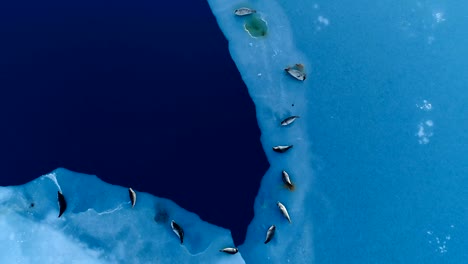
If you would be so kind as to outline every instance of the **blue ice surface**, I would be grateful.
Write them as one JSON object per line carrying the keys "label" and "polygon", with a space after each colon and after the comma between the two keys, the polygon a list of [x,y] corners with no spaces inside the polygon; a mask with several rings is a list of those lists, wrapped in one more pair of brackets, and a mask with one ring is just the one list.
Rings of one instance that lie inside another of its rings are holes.
{"label": "blue ice surface", "polygon": [[[234,247],[230,231],[202,221],[196,214],[186,211],[169,200],[136,191],[136,202],[133,208],[130,202],[128,188],[105,183],[95,176],[76,173],[63,169],[58,169],[51,173],[40,177],[26,184],[18,186],[0,187],[0,245],[3,250],[0,256],[0,263],[155,263],[244,263],[240,254],[230,255],[219,252],[219,248]],[[184,229],[184,241],[182,245],[170,225],[172,219]],[[59,217],[59,206],[57,200],[58,190],[64,195],[67,205],[65,212]]]}
{"label": "blue ice surface", "polygon": [[[249,227],[245,243],[240,248],[246,263],[463,263],[468,260],[468,144],[468,34],[463,33],[468,25],[467,3],[460,1],[314,1],[307,0],[285,1],[234,1],[208,0],[219,25],[229,42],[229,49],[254,102],[262,135],[261,140],[271,166],[263,179],[255,204],[255,216]],[[307,78],[303,83],[286,75],[283,69],[297,63],[304,64]],[[251,37],[247,30],[254,19],[265,21],[268,28],[264,37]],[[285,168],[298,186],[293,193],[281,187],[280,172]],[[287,223],[274,214],[277,199],[288,207],[293,223]],[[277,238],[272,244],[264,245],[260,238],[270,224],[277,224]],[[271,151],[271,146],[291,143],[295,146],[290,152],[280,155]],[[253,16],[237,17],[231,14],[238,7],[249,7],[257,11]],[[279,121],[290,115],[300,115],[300,119],[288,127],[279,127]]]}
{"label": "blue ice surface", "polygon": [[[468,229],[466,225],[468,218],[468,143],[467,132],[468,36],[465,32],[468,20],[464,12],[468,6],[462,2],[350,1],[335,3],[303,0],[291,1],[232,1],[210,0],[210,5],[229,43],[229,49],[256,106],[258,122],[262,133],[261,141],[271,166],[264,176],[255,204],[255,216],[248,229],[245,243],[239,246],[240,254],[226,255],[217,250],[233,244],[229,231],[207,223],[168,200],[137,192],[137,206],[131,208],[126,188],[103,183],[94,176],[80,175],[61,169],[21,186],[0,188],[0,242],[4,253],[0,257],[2,263],[69,263],[70,258],[79,263],[273,263],[464,263],[468,258]],[[263,19],[269,29],[264,37],[251,37],[245,29],[245,23],[252,23],[252,19]],[[303,63],[308,77],[303,83],[286,75],[283,69],[297,63]],[[184,229],[186,237],[182,246],[170,227],[169,220],[176,220]],[[68,203],[67,211],[58,219],[57,190],[63,191]],[[254,8],[258,12],[252,17],[235,17],[232,11],[243,6]],[[281,182],[281,170],[287,170],[296,188],[291,192]],[[288,224],[275,205],[280,200],[288,209],[292,222]],[[270,225],[277,225],[276,235],[270,243],[264,245],[266,231]],[[289,127],[281,127],[278,122],[290,115],[302,116]],[[272,151],[272,145],[295,145],[289,152],[281,154]]]}

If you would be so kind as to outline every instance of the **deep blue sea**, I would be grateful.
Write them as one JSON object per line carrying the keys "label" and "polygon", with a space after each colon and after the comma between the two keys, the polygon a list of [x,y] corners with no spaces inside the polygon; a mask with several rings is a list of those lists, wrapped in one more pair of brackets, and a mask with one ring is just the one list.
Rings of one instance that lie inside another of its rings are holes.
{"label": "deep blue sea", "polygon": [[204,220],[231,230],[236,244],[243,242],[246,229],[253,216],[253,204],[262,176],[269,166],[259,140],[260,134],[255,116],[254,105],[228,52],[228,44],[221,32],[205,0],[175,1],[102,1],[11,1],[0,4],[0,186],[23,184],[59,167],[95,175],[109,183],[131,187],[136,190],[171,199],[183,208],[196,213]]}

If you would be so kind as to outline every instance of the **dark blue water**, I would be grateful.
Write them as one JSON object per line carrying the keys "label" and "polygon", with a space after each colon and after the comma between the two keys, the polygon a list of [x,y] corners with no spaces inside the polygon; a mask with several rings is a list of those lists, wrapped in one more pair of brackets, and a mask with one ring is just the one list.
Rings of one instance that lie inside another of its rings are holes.
{"label": "dark blue water", "polygon": [[162,5],[156,1],[48,1],[14,1],[0,5],[0,143],[0,186],[22,184],[59,167],[95,175],[110,183],[126,186],[173,200],[181,206],[200,215],[202,219],[231,230],[236,244],[243,242],[246,228],[253,215],[253,203],[262,176],[268,165],[260,144],[254,106],[228,52],[228,44],[218,27],[205,0],[165,1]]}

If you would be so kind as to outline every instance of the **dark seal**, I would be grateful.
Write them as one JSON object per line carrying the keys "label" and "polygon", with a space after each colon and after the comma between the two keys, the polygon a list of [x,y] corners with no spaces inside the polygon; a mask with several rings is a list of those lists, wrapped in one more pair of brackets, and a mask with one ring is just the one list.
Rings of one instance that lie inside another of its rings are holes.
{"label": "dark seal", "polygon": [[172,229],[174,232],[180,239],[181,244],[183,244],[184,234],[184,232],[182,228],[173,220],[172,219],[171,224]]}
{"label": "dark seal", "polygon": [[67,204],[64,196],[59,190],[58,192],[58,197],[59,209],[59,213],[58,218],[60,218],[67,208]]}

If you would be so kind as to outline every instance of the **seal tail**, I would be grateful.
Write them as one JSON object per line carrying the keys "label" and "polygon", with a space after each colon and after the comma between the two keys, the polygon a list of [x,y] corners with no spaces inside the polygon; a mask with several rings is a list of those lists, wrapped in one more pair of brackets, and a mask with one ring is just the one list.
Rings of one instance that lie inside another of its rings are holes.
{"label": "seal tail", "polygon": [[295,189],[295,185],[291,184],[285,184],[285,187],[290,191],[294,191]]}

